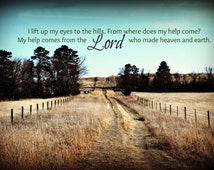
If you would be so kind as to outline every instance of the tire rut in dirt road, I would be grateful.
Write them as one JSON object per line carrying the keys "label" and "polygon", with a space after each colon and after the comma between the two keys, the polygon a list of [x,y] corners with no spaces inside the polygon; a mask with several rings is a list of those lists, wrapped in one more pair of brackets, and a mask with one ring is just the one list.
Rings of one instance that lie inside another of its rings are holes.
{"label": "tire rut in dirt road", "polygon": [[[110,127],[103,132],[98,140],[93,142],[93,147],[92,151],[84,157],[84,159],[79,162],[78,169],[141,169],[171,169],[168,161],[164,161],[165,157],[162,158],[163,155],[161,151],[154,150],[154,148],[148,149],[148,139],[152,139],[152,134],[149,130],[145,123],[137,120],[138,114],[126,105],[121,101],[115,97],[110,97],[104,92],[105,97],[111,107],[111,111],[110,113],[112,118]],[[164,163],[160,163],[161,160]]]}
{"label": "tire rut in dirt road", "polygon": [[147,123],[149,122],[145,122],[145,118],[140,115],[139,114],[136,110],[128,106],[127,104],[116,97],[112,97],[120,104],[123,109],[128,111],[127,114],[131,114],[130,115],[137,124],[135,131],[136,143],[137,143],[136,147],[141,150],[141,154],[144,155],[143,158],[144,161],[147,166],[147,169],[143,166],[139,165],[137,169],[142,169],[142,168],[146,169],[159,170],[171,169],[175,170],[182,169],[186,169],[186,166],[181,164],[175,159],[171,157],[169,152],[171,148],[170,144],[167,139],[166,136],[158,136],[154,133],[154,129]]}
{"label": "tire rut in dirt road", "polygon": [[[111,126],[103,132],[99,140],[94,142],[93,143],[93,151],[85,156],[84,160],[81,161],[77,169],[141,169],[138,167],[146,167],[144,163],[140,149],[135,149],[139,147],[139,143],[138,144],[139,136],[135,136],[134,130],[136,123],[132,124],[133,122],[132,118],[128,117],[129,118],[124,119],[124,114],[128,115],[126,112],[115,99],[111,98],[104,94],[107,100],[111,107],[111,113],[112,119]],[[129,125],[124,125],[129,121],[131,121]],[[130,126],[128,130],[128,126]]]}

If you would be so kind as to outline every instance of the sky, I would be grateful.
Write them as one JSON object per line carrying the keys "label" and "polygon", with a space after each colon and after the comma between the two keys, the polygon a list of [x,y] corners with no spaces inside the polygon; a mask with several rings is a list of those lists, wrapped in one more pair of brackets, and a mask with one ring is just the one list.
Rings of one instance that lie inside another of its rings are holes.
{"label": "sky", "polygon": [[[88,72],[84,77],[95,77],[93,76],[105,77],[117,74],[124,65],[129,63],[138,67],[146,72],[155,73],[161,61],[166,61],[172,73],[194,73],[205,72],[205,66],[214,67],[214,3],[205,0],[201,1],[192,0],[188,1],[180,0],[176,0],[172,2],[168,0],[154,1],[143,1],[139,2],[135,0],[129,1],[89,1],[83,0],[79,1],[57,0],[38,0],[35,2],[24,0],[17,1],[13,0],[2,0],[0,10],[0,21],[1,25],[0,30],[0,50],[4,50],[12,52],[13,58],[18,58],[29,59],[37,47],[41,46],[50,52],[50,56],[53,55],[54,51],[63,45],[78,51],[78,54],[82,57],[86,57],[85,65],[87,66]],[[164,42],[163,38],[172,41],[176,39],[182,40],[184,38],[194,42],[186,42]],[[140,30],[139,34],[130,34],[122,32],[127,29],[136,30]],[[158,42],[142,42],[145,38],[158,40]],[[81,43],[76,40],[81,37],[87,41]],[[111,48],[107,48],[112,39],[114,43]],[[58,34],[50,34],[50,30],[56,30]],[[134,43],[129,41],[135,37],[138,40]],[[165,35],[157,30],[162,30],[167,31]],[[63,37],[71,42],[62,42]],[[99,33],[99,29],[104,30],[104,34]],[[57,39],[56,42],[50,42],[50,39]],[[85,34],[82,30],[92,31]],[[67,31],[68,34],[64,35],[62,30]],[[104,46],[108,49],[99,50]],[[195,39],[203,41],[196,43]],[[100,41],[95,46],[96,40]],[[106,31],[112,30],[111,34]],[[97,32],[93,32],[94,28]],[[41,42],[43,40],[49,42]],[[87,47],[94,47],[97,49],[91,48]],[[40,42],[36,43],[36,40]]]}

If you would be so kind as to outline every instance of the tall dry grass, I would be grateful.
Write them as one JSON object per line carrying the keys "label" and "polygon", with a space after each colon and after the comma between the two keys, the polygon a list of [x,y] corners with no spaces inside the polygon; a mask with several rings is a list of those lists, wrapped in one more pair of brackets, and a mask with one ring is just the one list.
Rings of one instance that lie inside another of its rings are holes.
{"label": "tall dry grass", "polygon": [[171,154],[175,158],[188,165],[190,169],[214,169],[214,129],[208,127],[204,125],[198,125],[191,121],[186,121],[182,118],[174,116],[170,116],[169,114],[162,113],[147,107],[143,107],[141,103],[136,101],[133,97],[121,97],[121,100],[126,103],[129,107],[134,108],[140,115],[138,116],[143,117],[148,127],[155,137],[169,142],[170,148],[169,154]]}
{"label": "tall dry grass", "polygon": [[101,134],[103,129],[107,128],[110,124],[111,118],[109,113],[111,110],[109,105],[103,95],[99,95],[102,91],[96,91],[93,93],[88,95],[80,95],[76,97],[69,103],[67,103],[57,108],[44,112],[40,112],[22,120],[15,122],[14,126],[7,124],[0,124],[0,169],[75,169],[75,163],[91,150],[91,141],[96,140]]}
{"label": "tall dry grass", "polygon": [[184,107],[186,107],[187,120],[188,119],[192,121],[195,121],[195,110],[196,112],[196,118],[198,123],[205,124],[207,125],[208,119],[207,111],[210,111],[210,123],[214,125],[214,104],[213,106],[214,100],[214,93],[158,93],[138,92],[133,92],[132,95],[136,95],[143,98],[148,100],[153,101],[154,107],[157,107],[155,105],[157,102],[159,108],[159,104],[160,102],[162,106],[162,110],[164,109],[166,103],[166,107],[168,114],[169,112],[169,107],[171,104],[172,110],[172,114],[177,114],[177,106],[178,108],[178,116],[184,118]]}

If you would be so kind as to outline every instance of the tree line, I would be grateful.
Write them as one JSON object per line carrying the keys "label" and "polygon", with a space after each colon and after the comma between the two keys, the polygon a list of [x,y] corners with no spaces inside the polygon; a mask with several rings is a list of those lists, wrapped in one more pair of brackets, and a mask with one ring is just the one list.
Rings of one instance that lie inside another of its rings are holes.
{"label": "tree line", "polygon": [[[79,94],[79,89],[80,85],[78,82],[79,77],[87,72],[86,68],[83,64],[86,59],[79,56],[76,51],[65,45],[63,45],[55,50],[53,56],[49,56],[49,51],[40,46],[35,49],[32,56],[28,59],[23,60],[21,59],[12,59],[12,53],[4,50],[0,50],[0,100],[8,99],[31,98],[36,98],[34,97],[42,98],[71,95]],[[201,74],[193,73],[187,75],[178,73],[172,74],[170,73],[170,69],[166,62],[162,61],[159,66],[156,73],[152,75],[149,73],[144,73],[144,69],[140,70],[136,65],[127,64],[120,70],[119,77],[117,80],[117,86],[122,89],[123,94],[128,95],[133,91],[160,92],[214,92],[214,78],[213,73],[214,69],[210,67],[205,67],[206,73],[202,76]],[[95,81],[95,87],[96,85],[96,79]]]}
{"label": "tree line", "polygon": [[54,52],[53,56],[49,56],[49,51],[44,48],[40,46],[35,49],[32,56],[28,59],[23,60],[19,59],[12,59],[12,53],[4,50],[0,50],[0,100],[7,99],[32,98],[34,97],[45,98],[50,97],[70,95],[70,94],[74,95],[79,93],[79,88],[78,79],[80,75],[85,73],[87,69],[83,65],[85,58],[81,58],[77,53],[78,52],[74,50],[65,45],[60,46],[62,47],[57,48]]}
{"label": "tree line", "polygon": [[186,75],[188,74],[181,74],[177,73],[173,74],[170,73],[170,69],[167,63],[168,62],[162,61],[159,66],[156,73],[153,76],[149,73],[145,74],[143,68],[139,74],[139,68],[135,65],[127,64],[122,68],[118,74],[120,75],[120,76],[117,83],[120,88],[122,89],[123,94],[128,95],[133,91],[157,92],[214,92],[214,78],[213,74],[214,70],[212,67],[206,67],[205,69],[206,73],[202,75],[203,74],[193,73]]}

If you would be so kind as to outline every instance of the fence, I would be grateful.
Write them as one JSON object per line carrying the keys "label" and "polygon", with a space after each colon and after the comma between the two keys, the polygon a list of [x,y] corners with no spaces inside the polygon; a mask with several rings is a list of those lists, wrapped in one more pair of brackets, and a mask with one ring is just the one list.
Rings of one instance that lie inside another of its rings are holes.
{"label": "fence", "polygon": [[[206,125],[210,128],[212,123],[214,122],[214,121],[211,121],[211,118],[210,111],[204,112],[205,114],[202,119],[201,114],[199,119],[199,115],[197,114],[197,110],[195,109],[191,112],[192,111],[187,112],[188,107],[179,108],[177,105],[176,107],[170,104],[164,104],[164,105],[160,102],[155,102],[151,100],[146,99],[135,94],[132,94],[133,97],[145,106],[158,111],[163,112],[167,114],[167,112],[171,115],[175,115],[178,117],[182,117],[186,120],[191,120],[195,122],[196,124],[200,123],[201,124],[208,124]],[[182,112],[181,110],[182,108]],[[205,117],[206,114],[206,118]]]}
{"label": "fence", "polygon": [[[42,111],[49,110],[50,110],[57,107],[58,106],[63,105],[63,104],[71,101],[73,97],[71,96],[69,96],[64,98],[52,100],[44,102],[43,102],[39,105],[40,104],[36,103],[34,111],[36,112],[34,113],[38,113],[41,109]],[[27,114],[32,115],[33,113],[33,105],[30,105],[28,109],[26,109],[23,105],[20,109],[20,115],[21,119],[24,119],[25,115],[26,112]],[[12,107],[10,115],[11,119],[11,123],[13,126],[14,122],[14,110]]]}

